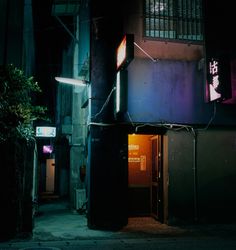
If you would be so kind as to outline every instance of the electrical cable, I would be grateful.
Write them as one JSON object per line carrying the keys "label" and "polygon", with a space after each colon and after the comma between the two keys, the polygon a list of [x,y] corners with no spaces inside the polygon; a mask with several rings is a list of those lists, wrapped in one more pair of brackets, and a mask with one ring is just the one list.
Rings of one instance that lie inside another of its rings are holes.
{"label": "electrical cable", "polygon": [[90,118],[92,119],[96,119],[98,115],[99,116],[101,114],[108,103],[113,92],[115,91],[116,87],[113,87],[108,96],[102,107],[99,112],[92,117]]}
{"label": "electrical cable", "polygon": [[213,113],[213,114],[210,119],[205,128],[201,129],[199,129],[199,131],[206,130],[208,129],[210,125],[213,121],[216,115],[216,102],[214,102]]}

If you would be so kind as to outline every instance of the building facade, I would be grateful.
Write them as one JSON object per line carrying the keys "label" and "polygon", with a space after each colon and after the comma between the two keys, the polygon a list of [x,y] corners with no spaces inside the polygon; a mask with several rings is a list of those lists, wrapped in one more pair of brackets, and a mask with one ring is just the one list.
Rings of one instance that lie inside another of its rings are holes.
{"label": "building facade", "polygon": [[[52,8],[57,7],[52,14],[70,39],[65,42],[68,46],[64,49],[61,72],[58,68],[53,73],[65,77],[73,78],[87,82],[85,87],[57,85],[56,125],[58,133],[55,162],[57,170],[54,190],[61,196],[69,196],[73,207],[78,208],[77,192],[82,191],[86,193],[86,202],[89,227],[97,229],[121,228],[128,223],[128,218],[132,216],[152,216],[162,223],[171,224],[201,222],[224,222],[235,221],[235,151],[236,125],[235,108],[235,62],[233,42],[228,50],[219,42],[210,47],[215,38],[210,31],[212,26],[208,18],[212,3],[208,1],[179,1],[139,0],[119,1],[115,4],[111,1],[80,0],[62,1],[56,0]],[[34,54],[31,5],[30,1],[18,1],[19,8],[15,8],[12,1],[1,1],[1,27],[2,32],[0,60],[1,64],[10,63],[24,67],[28,75],[34,68]],[[69,22],[73,21],[73,28],[68,29],[64,22],[69,15]],[[65,13],[68,2],[74,6],[71,13]],[[210,99],[211,88],[217,93]],[[118,55],[125,60],[117,64]],[[120,55],[120,50],[127,53]],[[64,1],[65,6],[61,9]]]}
{"label": "building facade", "polygon": [[[233,167],[235,163],[234,152],[235,120],[233,103],[227,104],[226,99],[210,102],[207,95],[206,77],[208,73],[204,27],[204,16],[202,10],[207,10],[201,1],[152,1],[130,1],[116,5],[115,11],[105,12],[104,8],[115,9],[104,1],[97,3],[91,0],[91,70],[89,106],[90,114],[88,126],[88,159],[87,180],[88,202],[88,224],[91,228],[116,227],[125,225],[129,216],[152,215],[163,223],[173,224],[183,222],[228,221],[234,219],[233,209],[235,198],[233,192],[235,185]],[[117,49],[125,34],[132,34],[134,38],[134,57],[125,68],[127,76],[127,105],[119,116],[114,114],[117,74],[116,61]],[[232,87],[234,80],[232,75],[231,80]],[[134,133],[137,138],[131,138]],[[217,216],[221,211],[222,217]],[[223,199],[220,203],[219,196]]]}

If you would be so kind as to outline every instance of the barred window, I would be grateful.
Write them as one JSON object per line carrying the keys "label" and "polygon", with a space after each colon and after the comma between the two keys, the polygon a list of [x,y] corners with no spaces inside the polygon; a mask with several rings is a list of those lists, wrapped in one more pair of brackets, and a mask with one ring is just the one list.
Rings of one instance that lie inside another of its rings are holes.
{"label": "barred window", "polygon": [[144,34],[146,37],[178,40],[197,41],[203,41],[202,18],[202,0],[145,0],[144,13],[145,13],[144,28]]}

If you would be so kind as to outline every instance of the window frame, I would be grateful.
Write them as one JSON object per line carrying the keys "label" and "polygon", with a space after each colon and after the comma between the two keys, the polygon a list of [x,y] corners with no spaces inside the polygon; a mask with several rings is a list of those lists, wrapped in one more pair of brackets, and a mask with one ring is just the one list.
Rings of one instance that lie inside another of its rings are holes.
{"label": "window frame", "polygon": [[[194,34],[186,34],[186,36],[193,36],[190,38],[180,38],[180,34],[178,34],[178,29],[177,27],[180,22],[184,20],[184,19],[177,15],[176,14],[178,7],[174,6],[173,5],[172,13],[174,15],[170,16],[170,15],[166,16],[167,20],[166,19],[167,22],[163,25],[168,25],[170,28],[170,22],[173,22],[173,33],[177,33],[172,37],[168,36],[161,36],[157,34],[151,35],[147,35],[146,24],[147,17],[149,20],[151,19],[146,12],[146,2],[152,0],[143,0],[143,36],[145,40],[155,40],[173,42],[183,43],[196,44],[204,44],[203,16],[203,1],[205,0],[198,0],[201,1],[201,14],[199,19],[198,19],[200,27],[200,33],[195,34],[195,36],[200,36],[200,39],[195,39],[193,38]],[[155,23],[155,17],[156,19],[157,20],[164,20],[165,18],[164,16],[160,18],[154,16],[153,18]],[[195,16],[193,20],[194,21],[189,24],[193,24],[197,25],[197,17]],[[171,30],[167,28],[163,29],[163,33],[169,33]],[[153,0],[157,2],[159,3],[164,1],[162,0]],[[173,0],[173,4],[178,3],[176,0]],[[168,12],[170,12],[171,8],[168,8]],[[189,0],[191,4],[192,4],[192,0]],[[182,9],[181,8],[183,14],[183,7]],[[151,32],[149,29],[149,33]],[[154,32],[156,32],[155,29]],[[172,0],[167,0],[170,1]]]}

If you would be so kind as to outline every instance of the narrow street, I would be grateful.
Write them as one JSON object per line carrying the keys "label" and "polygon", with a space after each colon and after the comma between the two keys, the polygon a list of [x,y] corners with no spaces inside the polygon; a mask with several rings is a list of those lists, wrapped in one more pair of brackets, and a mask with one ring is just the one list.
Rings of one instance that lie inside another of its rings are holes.
{"label": "narrow street", "polygon": [[0,250],[58,250],[93,249],[112,250],[134,249],[132,250],[155,249],[165,250],[176,249],[187,249],[195,250],[199,249],[216,250],[236,250],[236,224],[204,224],[180,226],[170,226],[162,224],[150,217],[137,217],[129,218],[129,224],[121,230],[115,231],[92,230],[87,227],[86,215],[83,213],[81,214],[70,208],[68,202],[64,200],[56,200],[42,203],[39,208],[39,214],[35,219],[35,226],[32,238],[17,238],[10,241],[0,243]]}
{"label": "narrow street", "polygon": [[200,249],[215,250],[236,250],[236,239],[231,237],[224,238],[218,237],[162,237],[160,238],[149,238],[117,239],[89,239],[70,241],[60,241],[36,242],[20,242],[9,244],[0,244],[0,249],[3,250],[11,249],[14,250],[53,250],[73,250],[78,249],[85,250],[89,249],[118,250],[129,249],[138,250],[142,250],[146,249],[150,250],[154,249],[167,250],[176,249],[180,250],[187,249],[196,250]]}

